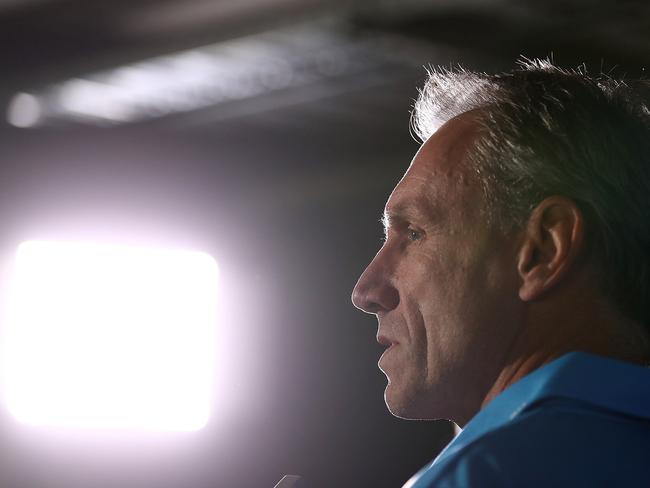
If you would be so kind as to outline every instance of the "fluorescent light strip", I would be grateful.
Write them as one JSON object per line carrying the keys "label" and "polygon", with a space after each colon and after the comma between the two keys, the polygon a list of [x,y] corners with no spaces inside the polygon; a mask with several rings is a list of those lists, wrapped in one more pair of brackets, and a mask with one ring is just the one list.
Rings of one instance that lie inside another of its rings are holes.
{"label": "fluorescent light strip", "polygon": [[305,26],[282,31],[276,31],[159,57],[81,78],[72,79],[46,89],[39,93],[17,93],[10,103],[7,115],[8,122],[19,127],[32,127],[48,121],[58,119],[109,124],[131,122],[158,117],[174,113],[186,112],[231,101],[249,98],[279,90],[306,85],[325,78],[350,74],[377,64],[371,41],[350,41],[331,31],[311,26]]}

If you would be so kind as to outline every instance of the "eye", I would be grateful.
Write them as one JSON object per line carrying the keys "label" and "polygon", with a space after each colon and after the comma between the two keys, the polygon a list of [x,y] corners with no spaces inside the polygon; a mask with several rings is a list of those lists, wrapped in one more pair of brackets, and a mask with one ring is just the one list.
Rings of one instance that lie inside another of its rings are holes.
{"label": "eye", "polygon": [[423,235],[422,232],[419,231],[412,228],[408,228],[407,231],[407,236],[410,241],[417,241],[421,239]]}

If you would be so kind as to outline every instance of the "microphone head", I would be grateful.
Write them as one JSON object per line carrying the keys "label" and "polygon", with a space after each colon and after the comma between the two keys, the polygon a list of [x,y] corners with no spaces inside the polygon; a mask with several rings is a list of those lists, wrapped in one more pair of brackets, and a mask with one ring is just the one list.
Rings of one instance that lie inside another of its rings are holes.
{"label": "microphone head", "polygon": [[301,476],[295,475],[285,475],[275,486],[274,488],[306,488]]}

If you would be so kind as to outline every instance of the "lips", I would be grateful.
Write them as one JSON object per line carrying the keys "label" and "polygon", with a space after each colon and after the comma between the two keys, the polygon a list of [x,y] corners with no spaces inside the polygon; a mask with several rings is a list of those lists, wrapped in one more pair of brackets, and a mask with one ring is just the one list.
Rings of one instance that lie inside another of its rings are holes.
{"label": "lips", "polygon": [[380,342],[380,344],[387,346],[385,350],[382,354],[377,364],[381,371],[388,375],[388,368],[392,357],[395,350],[398,344],[388,341],[384,341],[385,343]]}
{"label": "lips", "polygon": [[382,334],[382,335],[378,334],[377,338],[377,342],[382,346],[386,347],[386,349],[381,356],[378,363],[379,368],[386,373],[385,366],[386,358],[393,349],[399,344],[394,340]]}

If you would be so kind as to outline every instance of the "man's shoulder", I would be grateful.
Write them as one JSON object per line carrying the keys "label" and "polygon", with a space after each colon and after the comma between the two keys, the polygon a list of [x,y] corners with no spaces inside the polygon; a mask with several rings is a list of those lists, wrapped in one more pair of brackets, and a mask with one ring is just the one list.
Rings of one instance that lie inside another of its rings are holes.
{"label": "man's shoulder", "polygon": [[623,483],[627,486],[650,486],[650,423],[645,419],[622,415],[616,412],[603,410],[578,402],[559,399],[552,399],[496,429],[486,433],[456,452],[437,468],[435,483],[420,486],[592,486],[596,483],[601,486],[615,486]]}

